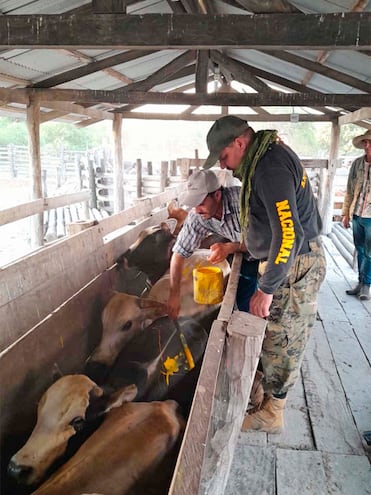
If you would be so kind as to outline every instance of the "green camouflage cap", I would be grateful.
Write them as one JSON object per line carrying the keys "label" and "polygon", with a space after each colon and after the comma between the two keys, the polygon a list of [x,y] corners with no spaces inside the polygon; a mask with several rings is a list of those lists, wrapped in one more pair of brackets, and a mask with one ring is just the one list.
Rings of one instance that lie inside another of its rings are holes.
{"label": "green camouflage cap", "polygon": [[210,153],[203,166],[204,170],[211,167],[218,161],[221,151],[226,147],[232,143],[234,139],[244,133],[249,127],[247,122],[235,116],[229,115],[217,120],[210,129],[207,136],[207,145]]}

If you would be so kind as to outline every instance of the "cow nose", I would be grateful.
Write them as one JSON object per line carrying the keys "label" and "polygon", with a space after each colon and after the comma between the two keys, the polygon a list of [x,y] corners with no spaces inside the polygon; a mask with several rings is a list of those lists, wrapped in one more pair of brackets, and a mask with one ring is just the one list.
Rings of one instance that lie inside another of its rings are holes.
{"label": "cow nose", "polygon": [[8,470],[7,468],[8,475],[16,480],[21,483],[26,483],[33,471],[33,470],[32,466],[20,465],[15,462],[11,460],[8,465]]}

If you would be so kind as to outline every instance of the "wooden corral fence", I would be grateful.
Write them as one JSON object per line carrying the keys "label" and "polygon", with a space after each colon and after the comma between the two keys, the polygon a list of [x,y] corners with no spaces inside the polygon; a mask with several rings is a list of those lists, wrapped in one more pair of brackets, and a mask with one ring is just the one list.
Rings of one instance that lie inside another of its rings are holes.
{"label": "wooden corral fence", "polygon": [[[55,375],[82,372],[86,359],[98,343],[101,330],[100,315],[113,287],[115,271],[115,260],[132,244],[143,229],[151,225],[156,225],[167,217],[165,203],[181,194],[183,185],[151,198],[140,200],[136,206],[105,219],[93,226],[24,258],[3,269],[1,274],[0,317],[2,322],[0,351],[0,377],[2,388],[0,419],[0,431],[3,442],[9,437],[15,438],[31,429],[34,422],[37,401],[48,386],[54,381]],[[236,441],[248,399],[261,348],[266,321],[248,314],[233,311],[241,260],[238,254],[234,259],[226,294],[217,320],[213,323],[201,371],[170,491],[170,495],[222,494],[226,483]]]}
{"label": "wooden corral fence", "polygon": [[[82,287],[103,271],[113,265],[118,256],[124,252],[136,238],[140,231],[152,224],[159,223],[167,218],[168,213],[165,204],[179,195],[184,187],[184,183],[152,198],[143,198],[135,206],[104,219],[91,227],[67,238],[61,240],[1,269],[0,320],[2,324],[0,336],[0,351],[5,349],[41,319],[45,317]],[[43,199],[34,206],[43,209]],[[11,209],[15,219],[18,211]],[[134,226],[128,225],[136,221]]]}

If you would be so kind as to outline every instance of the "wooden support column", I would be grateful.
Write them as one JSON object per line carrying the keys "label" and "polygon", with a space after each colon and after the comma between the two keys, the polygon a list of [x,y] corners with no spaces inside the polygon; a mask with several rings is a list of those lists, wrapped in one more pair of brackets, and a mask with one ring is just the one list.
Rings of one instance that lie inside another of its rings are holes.
{"label": "wooden support column", "polygon": [[115,151],[114,164],[114,213],[117,213],[124,209],[124,198],[123,175],[123,164],[122,141],[122,118],[119,113],[115,113],[113,121],[113,134]]}
{"label": "wooden support column", "polygon": [[327,176],[325,180],[323,208],[321,212],[323,223],[323,233],[327,235],[331,232],[332,226],[332,221],[334,198],[334,181],[336,172],[339,142],[340,132],[340,126],[338,122],[333,122],[331,130],[331,139],[329,157],[329,164]]}
{"label": "wooden support column", "polygon": [[143,196],[142,191],[142,160],[138,158],[136,161],[136,172],[137,180],[136,184],[137,198],[141,198]]}
{"label": "wooden support column", "polygon": [[[30,98],[27,108],[28,147],[31,169],[31,189],[32,199],[34,200],[42,198],[41,156],[40,153],[40,103],[38,99],[34,98]],[[43,245],[43,213],[39,213],[31,217],[31,247],[35,248]]]}

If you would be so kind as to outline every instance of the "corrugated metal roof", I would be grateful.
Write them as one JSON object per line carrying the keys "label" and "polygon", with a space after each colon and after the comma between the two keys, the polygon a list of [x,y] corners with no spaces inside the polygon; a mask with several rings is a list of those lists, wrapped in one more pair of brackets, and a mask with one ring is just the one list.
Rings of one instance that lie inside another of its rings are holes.
{"label": "corrugated metal roof", "polygon": [[[69,70],[86,67],[95,62],[124,53],[128,50],[94,49],[67,50],[61,46],[57,49],[29,49],[11,48],[0,51],[0,88],[21,88],[37,84],[53,76],[66,73],[66,80],[57,87],[67,89],[112,90],[124,87],[131,82],[143,81],[160,70],[185,51],[177,49],[158,50],[141,58],[138,51],[138,58],[93,72],[86,73],[80,77],[70,76]],[[280,59],[266,52],[249,49],[226,49],[222,52],[228,57],[268,73],[266,77],[258,74],[259,79],[276,88],[286,88],[286,92],[295,90],[280,82],[271,82],[268,75],[272,74],[280,78],[322,93],[336,93],[353,94],[365,92],[350,81],[345,82],[331,74],[322,74],[291,62]],[[362,53],[355,51],[337,49],[324,54],[318,50],[297,50],[288,52],[307,60],[316,63],[365,83],[371,84],[370,52]],[[0,12],[5,15],[58,14],[76,11],[76,16],[91,12],[91,2],[86,0],[0,0]],[[260,11],[266,6],[272,13],[276,7],[277,15],[284,11],[297,9],[304,13],[329,13],[359,11],[371,12],[371,2],[363,1],[355,4],[355,0],[300,0],[296,1],[274,0],[270,2],[261,2]],[[173,13],[172,6],[175,14],[181,11],[189,13],[189,6],[193,2],[153,0],[138,1],[128,0],[127,14]],[[212,14],[250,14],[258,2],[246,0],[239,3],[232,0],[218,0],[204,3],[212,6]],[[173,91],[177,88],[195,82],[195,75],[194,71],[185,76],[180,70],[178,81],[175,74],[149,89],[162,92]],[[209,77],[219,78],[218,65],[209,61]],[[224,68],[222,76],[228,84],[234,79],[234,74]],[[16,104],[8,100],[8,107],[0,107],[0,114],[9,114],[9,106]],[[206,114],[220,112],[220,108],[208,106]],[[194,113],[200,115],[205,107],[199,107]],[[110,104],[104,103],[105,108],[110,108]],[[195,0],[194,6],[201,5]]]}

